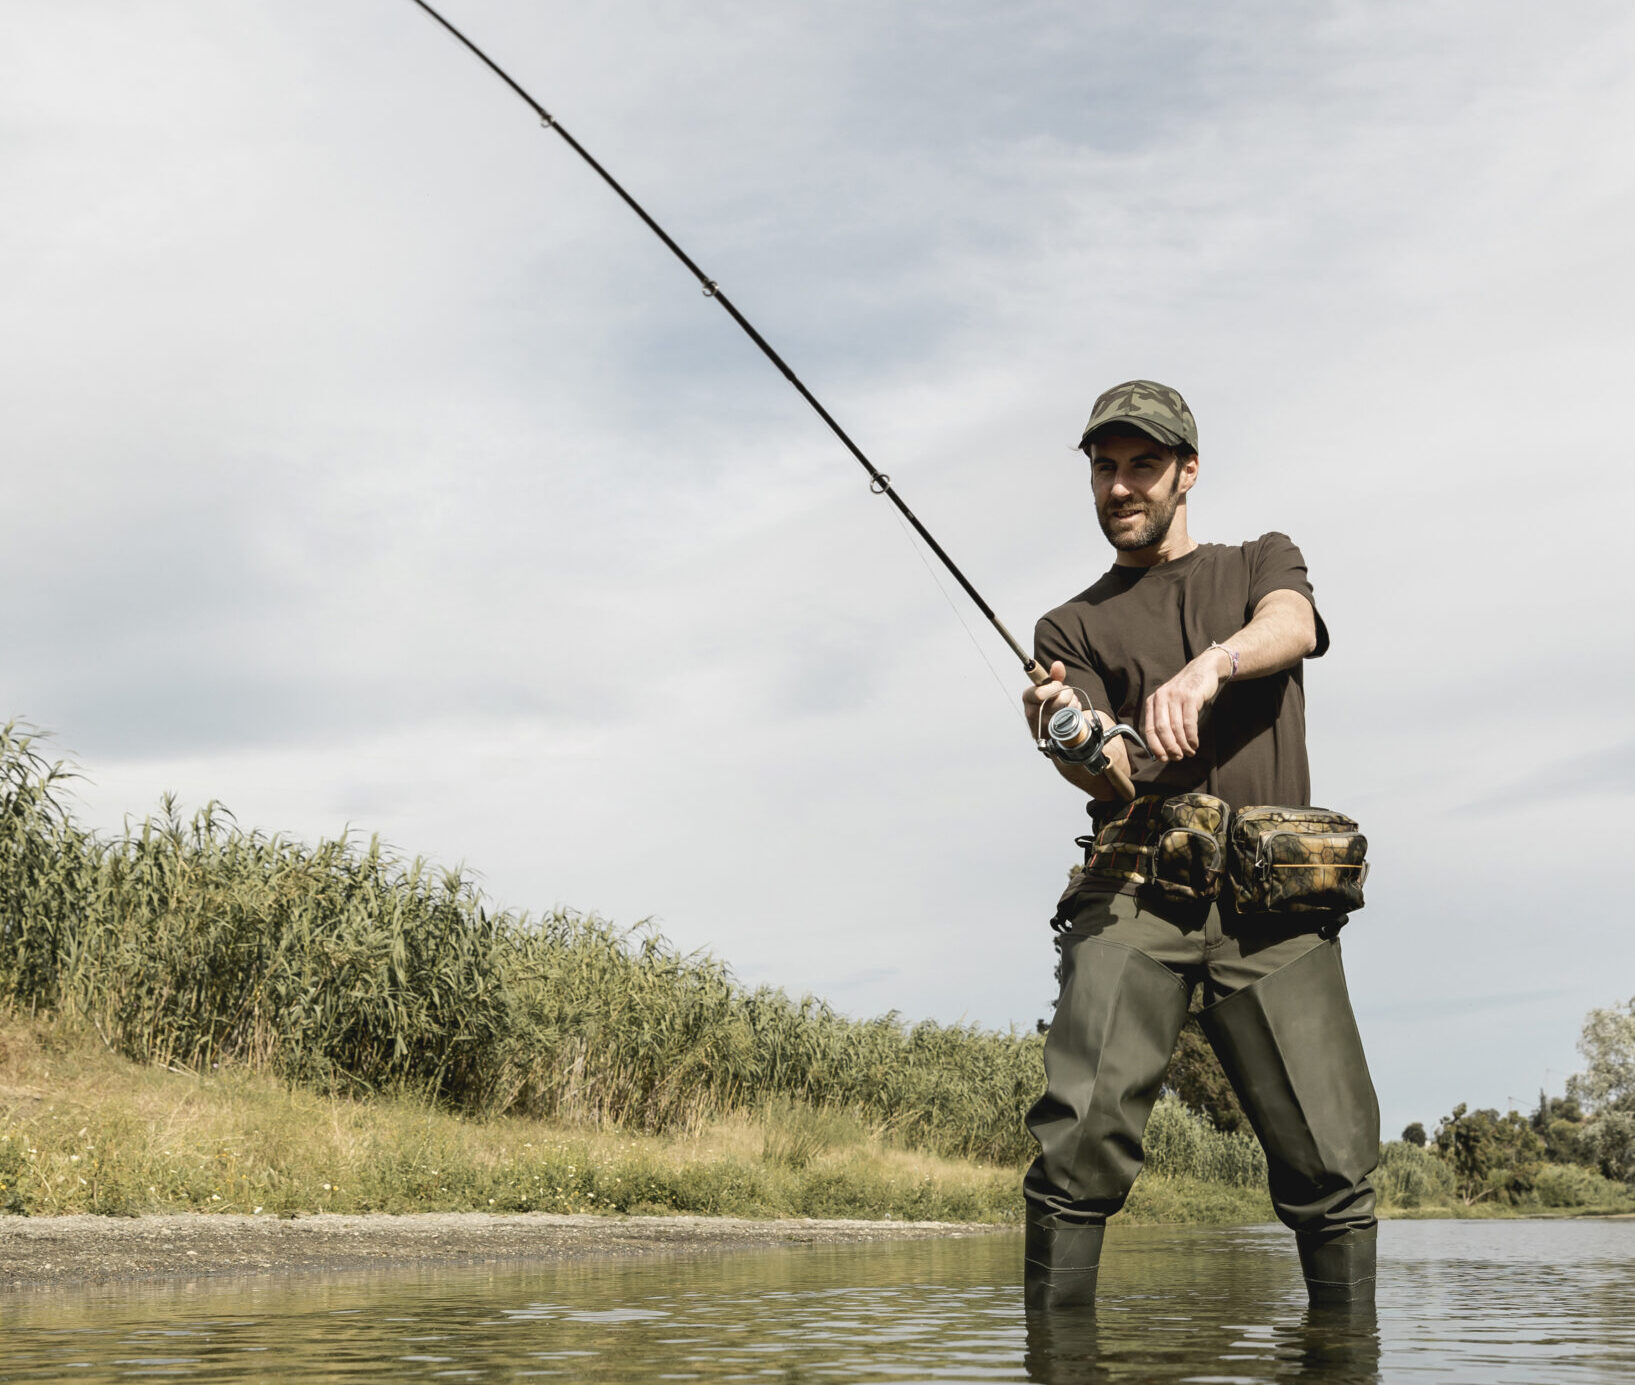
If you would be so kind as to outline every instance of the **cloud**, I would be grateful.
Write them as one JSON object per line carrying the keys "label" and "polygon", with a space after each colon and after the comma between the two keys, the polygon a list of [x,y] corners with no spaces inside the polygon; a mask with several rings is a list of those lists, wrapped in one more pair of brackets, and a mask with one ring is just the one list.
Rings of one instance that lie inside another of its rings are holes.
{"label": "cloud", "polygon": [[[85,810],[107,825],[173,787],[272,829],[378,828],[406,849],[475,863],[501,903],[658,916],[683,947],[712,946],[748,978],[836,996],[850,1009],[1031,1024],[1050,999],[1048,916],[1084,817],[1023,740],[1012,689],[1002,695],[862,472],[646,230],[510,94],[411,8],[167,5],[53,7],[8,30],[0,102],[8,214],[0,228],[0,431],[13,524],[0,554],[0,703],[55,728],[93,772]],[[1213,540],[1284,529],[1304,546],[1335,646],[1307,675],[1318,797],[1363,816],[1378,858],[1370,907],[1346,935],[1360,1005],[1417,1005],[1401,959],[1456,974],[1472,997],[1546,989],[1513,1035],[1502,1008],[1469,1013],[1470,1045],[1436,1067],[1371,1032],[1386,1107],[1492,1103],[1510,1065],[1577,1033],[1575,974],[1631,961],[1620,888],[1593,823],[1570,905],[1548,866],[1516,858],[1514,824],[1466,811],[1508,795],[1624,791],[1630,754],[1620,698],[1635,646],[1618,526],[1635,493],[1612,425],[1632,362],[1631,177],[1618,133],[1635,120],[1626,8],[1579,2],[1539,19],[1494,7],[1171,3],[1130,12],[1071,4],[668,8],[632,0],[585,9],[466,0],[453,16],[560,116],[731,293],[881,466],[1016,631],[1106,566],[1073,438],[1099,388],[1144,373],[1183,387],[1202,421],[1204,464],[1194,527]]]}
{"label": "cloud", "polygon": [[1392,1004],[1366,1006],[1363,1011],[1369,1019],[1400,1024],[1405,1022],[1419,1027],[1440,1025],[1448,1020],[1495,1012],[1511,1016],[1518,1010],[1568,997],[1578,998],[1579,992],[1577,988],[1556,988],[1478,995],[1451,995],[1423,996]]}
{"label": "cloud", "polygon": [[[1530,808],[1604,796],[1625,797],[1635,792],[1635,739],[1604,750],[1596,750],[1569,757],[1557,763],[1543,762],[1538,772],[1487,795],[1472,800],[1466,805],[1473,810],[1514,809],[1520,802]],[[1563,729],[1548,726],[1537,738],[1541,746],[1548,743],[1550,730]]]}

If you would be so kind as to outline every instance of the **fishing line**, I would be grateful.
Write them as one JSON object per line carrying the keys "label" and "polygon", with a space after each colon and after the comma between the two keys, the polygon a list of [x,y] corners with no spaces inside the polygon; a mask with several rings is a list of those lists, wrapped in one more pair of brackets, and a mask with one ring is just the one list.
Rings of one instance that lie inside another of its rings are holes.
{"label": "fishing line", "polygon": [[[1023,649],[990,606],[894,488],[889,475],[879,470],[715,281],[707,275],[643,207],[563,125],[477,45],[426,0],[412,1],[469,51],[535,113],[544,128],[557,134],[606,184],[630,208],[697,280],[706,298],[714,299],[796,390],[869,475],[869,490],[890,500],[901,517],[952,576],[1020,662],[1035,686],[1049,682],[1048,671]],[[1068,707],[1051,721],[1049,742],[1040,745],[1061,757],[1061,752],[1072,751],[1077,762],[1106,768],[1100,752],[1104,739],[1099,725]],[[1145,750],[1139,734],[1127,727],[1114,729],[1126,733]],[[1124,796],[1133,797],[1133,787]]]}
{"label": "fishing line", "polygon": [[[1013,690],[1003,679],[992,663],[970,625],[931,565],[919,544],[915,543],[913,533],[899,516],[894,516],[905,537],[905,541],[923,565],[928,575],[952,612],[992,677],[1009,710],[1017,711]],[[1036,740],[1043,740],[1042,719],[1040,726],[1034,729]],[[1021,711],[1025,724],[1027,720],[1026,713]]]}
{"label": "fishing line", "polygon": [[879,470],[715,281],[704,272],[631,194],[539,103],[457,27],[425,0],[412,0],[486,66],[536,114],[545,128],[555,132],[619,196],[699,282],[705,297],[714,299],[800,394],[869,475],[871,492],[887,497],[957,581],[1031,675],[1038,664],[1016,641],[995,613],[894,489],[889,475]]}

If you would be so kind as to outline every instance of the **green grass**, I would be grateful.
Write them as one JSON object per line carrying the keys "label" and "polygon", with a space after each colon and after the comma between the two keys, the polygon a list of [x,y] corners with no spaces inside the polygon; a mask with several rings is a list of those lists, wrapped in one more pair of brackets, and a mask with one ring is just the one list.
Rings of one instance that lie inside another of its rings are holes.
{"label": "green grass", "polygon": [[526,1116],[472,1116],[409,1095],[352,1096],[319,1092],[234,1066],[198,1075],[110,1054],[91,1033],[14,1016],[0,1021],[0,1208],[16,1213],[129,1215],[167,1211],[293,1213],[435,1211],[697,1213],[765,1217],[803,1216],[1007,1221],[1019,1213],[1019,1172],[903,1149],[856,1122],[790,1103],[753,1118],[739,1113],[686,1134],[658,1135],[570,1126]]}
{"label": "green grass", "polygon": [[[39,1215],[82,1212],[115,1215],[185,1211],[287,1215],[317,1212],[531,1211],[1016,1222],[1021,1216],[1020,1165],[996,1166],[904,1148],[890,1135],[845,1114],[787,1101],[717,1120],[688,1133],[651,1134],[574,1126],[523,1116],[469,1115],[406,1094],[359,1097],[317,1091],[233,1066],[200,1074],[135,1062],[109,1052],[94,1035],[69,1024],[0,1016],[0,1210]],[[1199,1179],[1186,1168],[1219,1155],[1220,1134],[1176,1104],[1166,1103],[1156,1119],[1167,1129],[1163,1156],[1140,1177],[1125,1215],[1132,1221],[1243,1222],[1269,1219],[1271,1208],[1262,1189]]]}

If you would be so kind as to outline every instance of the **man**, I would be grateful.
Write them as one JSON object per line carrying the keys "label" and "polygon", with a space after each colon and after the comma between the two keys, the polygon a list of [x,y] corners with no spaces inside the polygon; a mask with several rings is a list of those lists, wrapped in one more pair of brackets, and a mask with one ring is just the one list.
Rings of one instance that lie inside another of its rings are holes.
{"label": "man", "polygon": [[[1047,1089],[1027,1117],[1041,1150],[1027,1175],[1027,1301],[1038,1308],[1092,1302],[1105,1220],[1122,1206],[1141,1165],[1141,1138],[1195,988],[1202,987],[1202,1025],[1265,1148],[1276,1214],[1294,1230],[1312,1301],[1371,1302],[1374,1278],[1374,1193],[1368,1178],[1378,1160],[1378,1110],[1334,941],[1343,913],[1238,913],[1230,887],[1212,899],[1176,899],[1133,870],[1126,879],[1087,868],[1057,909],[1061,991],[1045,1047]],[[1209,794],[1231,806],[1310,804],[1300,663],[1329,645],[1298,548],[1279,533],[1237,546],[1198,543],[1189,533],[1188,500],[1199,476],[1196,424],[1179,392],[1141,379],[1115,386],[1099,397],[1079,444],[1089,458],[1097,518],[1116,554],[1113,567],[1091,587],[1038,621],[1034,652],[1051,679],[1023,694],[1031,726],[1075,705],[1105,725],[1138,722],[1151,756],[1132,758],[1120,739],[1107,742],[1105,771],[1057,761],[1062,775],[1092,797],[1091,816],[1104,824],[1135,796],[1154,809],[1181,794]]]}

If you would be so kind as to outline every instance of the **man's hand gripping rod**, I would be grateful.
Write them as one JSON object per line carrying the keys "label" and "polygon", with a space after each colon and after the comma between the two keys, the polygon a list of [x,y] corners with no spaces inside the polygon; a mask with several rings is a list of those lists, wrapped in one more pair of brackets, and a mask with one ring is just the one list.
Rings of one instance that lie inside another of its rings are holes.
{"label": "man's hand gripping rod", "polygon": [[[1038,744],[1042,752],[1063,763],[1082,765],[1090,774],[1106,776],[1119,794],[1128,801],[1136,796],[1133,780],[1110,762],[1106,750],[1110,743],[1121,737],[1128,739],[1146,755],[1151,753],[1144,739],[1134,727],[1120,723],[1104,729],[1098,717],[1086,714],[1077,707],[1070,706],[1060,709],[1052,715]],[[1023,667],[1036,687],[1051,681],[1048,670],[1033,659],[1025,659]]]}

